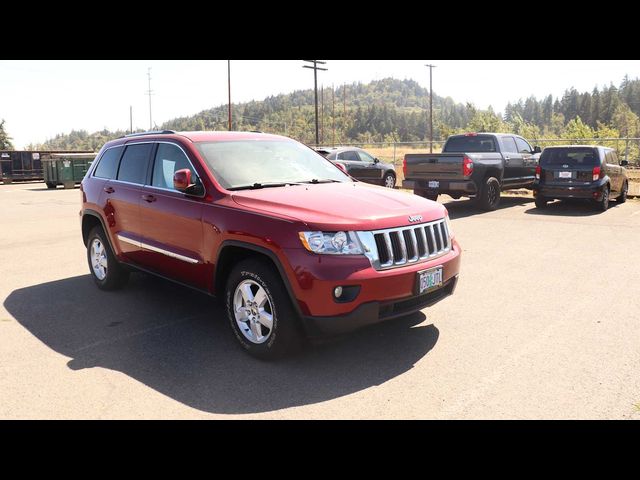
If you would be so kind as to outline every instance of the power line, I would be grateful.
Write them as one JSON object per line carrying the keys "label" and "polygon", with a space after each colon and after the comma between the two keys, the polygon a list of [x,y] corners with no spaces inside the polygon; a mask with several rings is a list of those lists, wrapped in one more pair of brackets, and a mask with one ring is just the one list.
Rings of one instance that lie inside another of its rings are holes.
{"label": "power line", "polygon": [[320,70],[325,71],[329,69],[323,68],[317,66],[317,64],[326,64],[326,61],[312,60],[303,60],[303,62],[313,63],[313,66],[304,65],[303,68],[308,68],[314,70],[314,83],[315,105],[315,131],[316,145],[319,145],[319,135],[318,112],[318,103],[317,80],[317,71]]}

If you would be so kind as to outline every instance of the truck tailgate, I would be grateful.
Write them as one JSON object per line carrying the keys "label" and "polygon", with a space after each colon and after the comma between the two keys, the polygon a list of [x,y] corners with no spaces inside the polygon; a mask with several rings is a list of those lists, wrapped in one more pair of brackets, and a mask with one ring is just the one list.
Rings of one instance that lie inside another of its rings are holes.
{"label": "truck tailgate", "polygon": [[405,179],[458,179],[463,178],[462,168],[464,153],[444,153],[440,154],[405,154],[406,168]]}

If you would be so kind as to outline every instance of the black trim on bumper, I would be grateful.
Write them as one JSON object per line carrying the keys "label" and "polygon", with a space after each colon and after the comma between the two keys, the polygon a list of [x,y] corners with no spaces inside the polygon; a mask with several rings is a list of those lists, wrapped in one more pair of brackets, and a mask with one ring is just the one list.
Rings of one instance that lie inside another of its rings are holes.
{"label": "black trim on bumper", "polygon": [[391,302],[368,302],[361,305],[349,314],[334,317],[310,316],[303,316],[302,321],[308,337],[317,337],[344,333],[415,312],[434,304],[454,293],[458,278],[457,275],[448,281],[440,288],[429,293],[418,296],[414,296]]}
{"label": "black trim on bumper", "polygon": [[473,195],[477,194],[477,187],[473,180],[466,180],[462,179],[458,180],[450,180],[432,179],[441,183],[438,188],[429,188],[428,185],[429,180],[404,180],[402,186],[407,189],[422,190],[426,191],[430,193],[446,194],[450,192],[457,194],[464,194]]}
{"label": "black trim on bumper", "polygon": [[597,192],[599,199],[603,186],[602,184],[594,184],[596,185],[580,186],[558,186],[536,185],[534,188],[534,195],[552,199],[557,198],[594,199],[593,194]]}

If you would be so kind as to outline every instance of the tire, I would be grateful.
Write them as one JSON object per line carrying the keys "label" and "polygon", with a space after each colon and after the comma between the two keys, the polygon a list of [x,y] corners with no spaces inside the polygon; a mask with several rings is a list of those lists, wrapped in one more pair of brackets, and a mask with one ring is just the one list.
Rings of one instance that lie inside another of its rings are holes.
{"label": "tire", "polygon": [[46,185],[48,189],[53,189],[57,188],[57,184],[55,183],[50,182],[46,182]]}
{"label": "tire", "polygon": [[541,209],[547,208],[548,200],[544,197],[539,196],[535,198],[535,204],[536,208]]}
{"label": "tire", "polygon": [[427,191],[426,190],[418,189],[414,189],[414,194],[433,201],[437,201],[439,194],[427,193]]}
{"label": "tire", "polygon": [[486,211],[492,211],[496,209],[500,202],[500,182],[494,177],[489,177],[484,180],[481,186],[479,194],[476,197],[476,201],[479,208]]}
{"label": "tire", "polygon": [[616,201],[618,204],[625,203],[626,199],[627,199],[628,187],[628,183],[626,180],[623,185],[622,191],[619,197],[617,197]]}
{"label": "tire", "polygon": [[228,279],[225,290],[225,302],[228,319],[233,332],[243,349],[252,356],[264,360],[273,360],[294,352],[301,347],[303,338],[299,319],[294,309],[279,273],[267,262],[258,258],[250,258],[240,262],[233,269]]}
{"label": "tire", "polygon": [[390,173],[386,173],[383,180],[383,184],[382,186],[393,189],[394,187],[395,189],[396,178],[394,174]]}
{"label": "tire", "polygon": [[603,188],[602,194],[602,198],[601,200],[597,202],[597,209],[603,212],[607,210],[609,207],[609,199],[610,191],[608,185]]}
{"label": "tire", "polygon": [[101,226],[95,226],[89,234],[87,244],[87,258],[91,274],[98,288],[105,290],[116,290],[122,288],[127,282],[129,278],[129,271],[116,258],[110,246],[106,235]]}

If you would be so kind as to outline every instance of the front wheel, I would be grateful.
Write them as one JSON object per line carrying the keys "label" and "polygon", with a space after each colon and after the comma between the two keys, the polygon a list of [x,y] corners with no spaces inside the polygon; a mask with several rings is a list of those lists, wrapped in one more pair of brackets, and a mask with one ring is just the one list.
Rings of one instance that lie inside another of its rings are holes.
{"label": "front wheel", "polygon": [[626,201],[628,190],[628,183],[629,182],[625,181],[620,196],[616,199],[617,203],[623,203]]}
{"label": "front wheel", "polygon": [[480,208],[486,211],[491,211],[496,209],[500,202],[500,182],[494,177],[487,177],[480,187],[480,191],[476,198],[477,203]]}
{"label": "front wheel", "polygon": [[117,260],[107,240],[106,235],[101,227],[97,226],[92,229],[89,235],[87,243],[87,258],[91,274],[96,284],[100,289],[107,290],[115,290],[123,287],[127,282],[129,278],[129,271],[122,265]]}
{"label": "front wheel", "polygon": [[232,271],[227,282],[225,293],[227,316],[235,336],[243,348],[252,356],[265,360],[275,359],[297,350],[301,344],[302,336],[298,317],[292,305],[281,278],[273,267],[261,259],[251,258],[239,263]]}
{"label": "front wheel", "polygon": [[396,178],[394,177],[396,176],[391,173],[386,173],[383,182],[383,186],[387,187],[392,189],[395,188]]}
{"label": "front wheel", "polygon": [[46,185],[48,189],[53,189],[57,188],[57,184],[52,182],[46,182]]}

